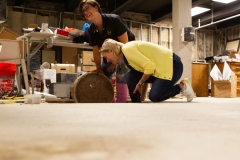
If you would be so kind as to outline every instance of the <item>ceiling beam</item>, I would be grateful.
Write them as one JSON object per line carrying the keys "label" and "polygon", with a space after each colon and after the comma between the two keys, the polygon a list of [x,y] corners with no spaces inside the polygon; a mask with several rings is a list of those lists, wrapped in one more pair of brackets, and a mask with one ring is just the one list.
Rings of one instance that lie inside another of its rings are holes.
{"label": "ceiling beam", "polygon": [[68,3],[67,7],[66,5],[66,10],[67,12],[71,12],[75,11],[75,10],[78,6],[79,4],[79,0],[69,0]]}
{"label": "ceiling beam", "polygon": [[210,1],[211,2],[213,0],[197,0],[193,2],[192,3],[192,9],[194,7],[203,5],[205,3]]}
{"label": "ceiling beam", "polygon": [[24,1],[14,0],[13,1],[13,2],[15,6],[19,6],[24,4]]}
{"label": "ceiling beam", "polygon": [[162,8],[151,14],[151,21],[159,22],[160,21],[164,19],[169,18],[172,16],[172,4],[171,4],[167,6],[163,8]]}
{"label": "ceiling beam", "polygon": [[226,21],[216,24],[216,28],[217,26],[216,30],[217,29],[227,28],[233,26],[239,25],[240,19],[240,17],[235,17],[237,18],[230,19]]}
{"label": "ceiling beam", "polygon": [[129,0],[122,5],[117,8],[110,13],[116,14],[120,14],[124,12],[125,11],[129,10],[130,9],[142,1],[144,0]]}

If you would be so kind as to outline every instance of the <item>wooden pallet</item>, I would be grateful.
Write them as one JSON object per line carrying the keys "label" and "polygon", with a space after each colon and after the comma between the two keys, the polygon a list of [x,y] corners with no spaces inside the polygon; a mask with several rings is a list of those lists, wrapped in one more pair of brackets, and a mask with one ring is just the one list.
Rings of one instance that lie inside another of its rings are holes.
{"label": "wooden pallet", "polygon": [[72,99],[66,98],[54,98],[50,97],[52,98],[45,98],[45,102],[50,103],[74,103],[76,102]]}

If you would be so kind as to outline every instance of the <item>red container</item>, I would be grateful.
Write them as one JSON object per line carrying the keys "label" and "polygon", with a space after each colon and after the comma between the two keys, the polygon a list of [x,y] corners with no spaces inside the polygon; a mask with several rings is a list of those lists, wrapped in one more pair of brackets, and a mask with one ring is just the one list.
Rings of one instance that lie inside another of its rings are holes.
{"label": "red container", "polygon": [[112,86],[113,85],[117,84],[116,83],[116,79],[111,79]]}
{"label": "red container", "polygon": [[6,91],[10,91],[12,90],[14,86],[14,82],[16,70],[16,64],[7,62],[0,62],[0,87],[3,91],[8,92]]}
{"label": "red container", "polygon": [[0,76],[15,76],[16,70],[16,64],[7,62],[0,62]]}
{"label": "red container", "polygon": [[59,29],[57,29],[56,34],[62,36],[68,37],[69,33],[69,32]]}

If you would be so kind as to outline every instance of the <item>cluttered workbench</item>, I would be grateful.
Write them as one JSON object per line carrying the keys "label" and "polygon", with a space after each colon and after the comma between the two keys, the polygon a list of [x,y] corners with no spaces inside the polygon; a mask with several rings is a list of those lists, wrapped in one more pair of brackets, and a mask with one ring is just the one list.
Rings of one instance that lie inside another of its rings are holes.
{"label": "cluttered workbench", "polygon": [[[79,48],[88,49],[92,49],[92,47],[87,44],[89,43],[73,43],[72,40],[68,39],[57,38],[54,33],[31,32],[26,34],[25,34],[17,38],[17,40],[19,40],[23,41],[23,51],[26,45],[27,49],[26,58],[27,64],[27,69],[29,74],[30,67],[29,62],[31,57],[45,44],[47,44],[48,48],[50,48],[53,46],[61,46]],[[30,46],[31,42],[37,42],[39,43],[31,52],[30,50]]]}
{"label": "cluttered workbench", "polygon": [[[34,93],[34,89],[33,84],[34,84],[33,79],[33,74],[30,70],[30,63],[31,57],[33,57],[37,52],[40,48],[42,48],[46,43],[47,48],[50,48],[54,46],[70,47],[75,48],[88,49],[92,49],[92,47],[87,44],[89,43],[74,43],[71,41],[73,40],[68,37],[67,37],[56,35],[56,33],[51,32],[47,33],[39,32],[29,32],[31,33],[27,33],[17,38],[17,40],[24,42],[22,44],[23,52],[26,51],[26,55],[21,56],[24,57],[26,61],[27,67],[27,74],[31,76],[32,84],[31,89],[32,87],[32,93]],[[34,47],[31,51],[30,48],[32,42],[36,42],[39,44]]]}

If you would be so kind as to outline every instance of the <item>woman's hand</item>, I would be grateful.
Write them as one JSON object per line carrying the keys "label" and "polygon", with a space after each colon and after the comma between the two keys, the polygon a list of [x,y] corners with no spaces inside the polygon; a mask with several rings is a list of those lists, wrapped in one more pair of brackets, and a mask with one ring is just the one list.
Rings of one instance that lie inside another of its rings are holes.
{"label": "woman's hand", "polygon": [[115,64],[111,64],[107,69],[108,72],[112,72],[116,70],[116,65]]}
{"label": "woman's hand", "polygon": [[138,82],[133,92],[134,94],[138,91],[140,94],[141,96],[142,91],[141,93],[141,89],[142,89],[140,84]]}
{"label": "woman's hand", "polygon": [[101,70],[103,69],[98,69],[91,71],[98,74],[99,73],[103,74],[105,73]]}

